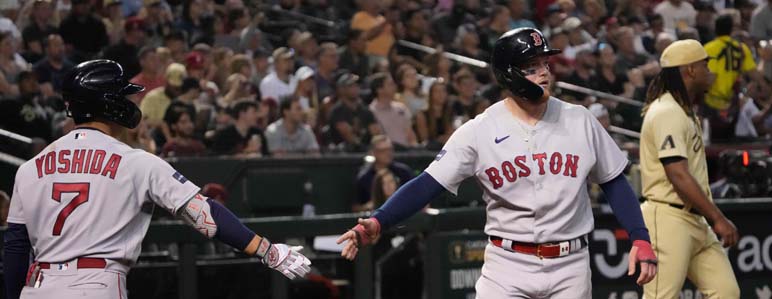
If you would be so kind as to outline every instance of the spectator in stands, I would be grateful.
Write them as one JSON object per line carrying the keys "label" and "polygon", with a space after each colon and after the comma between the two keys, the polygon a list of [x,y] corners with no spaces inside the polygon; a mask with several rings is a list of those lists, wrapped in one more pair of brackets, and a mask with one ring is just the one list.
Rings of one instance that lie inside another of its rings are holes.
{"label": "spectator in stands", "polygon": [[207,27],[207,25],[211,25],[213,17],[212,17],[211,12],[206,11],[206,2],[202,0],[183,1],[182,15],[180,19],[177,23],[176,27],[184,31],[187,35],[189,44],[194,44],[205,40],[212,37],[210,36],[212,29]]}
{"label": "spectator in stands", "polygon": [[607,10],[605,6],[598,0],[584,0],[581,7],[584,13],[581,17],[580,17],[585,30],[592,36],[599,40],[602,40],[601,30],[601,26],[607,18]]}
{"label": "spectator in stands", "polygon": [[382,205],[392,196],[400,182],[398,178],[391,171],[387,169],[381,169],[376,172],[373,182],[371,194],[372,194],[372,208],[369,210],[372,210]]}
{"label": "spectator in stands", "polygon": [[545,37],[550,38],[556,28],[561,28],[563,23],[567,16],[565,14],[557,3],[555,3],[548,6],[546,15],[545,16],[545,21],[542,25],[541,30]]}
{"label": "spectator in stands", "polygon": [[59,32],[65,42],[69,53],[71,53],[70,60],[75,63],[79,63],[92,57],[109,44],[109,39],[104,24],[98,19],[92,15],[91,1],[85,0],[71,0],[72,7],[69,15],[60,23]]}
{"label": "spectator in stands", "polygon": [[767,81],[772,81],[772,43],[763,39],[762,41],[759,41],[759,46],[757,50],[757,54],[759,59],[759,64],[757,68],[762,74]]}
{"label": "spectator in stands", "polygon": [[739,96],[739,103],[740,109],[734,131],[736,137],[755,138],[761,136],[765,136],[771,128],[767,128],[765,125],[772,111],[772,105],[770,105],[770,98],[771,90],[769,84],[761,84],[751,81]]}
{"label": "spectator in stands", "polygon": [[280,156],[298,154],[319,154],[319,147],[311,127],[303,122],[304,114],[298,98],[291,95],[288,99],[283,100],[280,104],[281,119],[270,124],[267,128],[265,133],[268,149],[272,156]]}
{"label": "spectator in stands", "polygon": [[595,75],[591,81],[595,83],[591,88],[601,91],[617,95],[622,95],[625,91],[624,86],[628,79],[626,77],[625,73],[617,73],[616,68],[616,63],[617,57],[613,48],[608,43],[599,43],[597,47],[596,54],[599,63]]}
{"label": "spectator in stands", "polygon": [[[243,54],[237,54],[232,57],[230,64],[230,74],[240,74],[244,76],[244,77],[248,79],[252,77],[252,73],[251,60],[247,55]],[[248,82],[252,82],[249,79]]]}
{"label": "spectator in stands", "polygon": [[427,69],[426,71],[426,75],[437,78],[441,78],[445,80],[445,82],[450,82],[452,78],[451,72],[451,68],[453,65],[452,61],[445,56],[445,52],[440,49],[432,54],[426,56],[425,61]]}
{"label": "spectator in stands", "polygon": [[610,131],[611,124],[611,120],[608,109],[604,105],[600,103],[594,103],[589,105],[588,109],[596,118],[603,127],[603,128],[607,130],[609,134],[618,146],[622,148],[632,148],[637,147],[637,144],[632,143],[628,138],[623,135]]}
{"label": "spectator in stands", "polygon": [[363,30],[366,41],[367,39],[365,53],[376,59],[386,59],[389,50],[395,42],[395,37],[392,26],[381,13],[381,4],[376,0],[359,0],[358,3],[360,10],[354,14],[351,20],[351,29]]}
{"label": "spectator in stands", "polygon": [[615,67],[614,71],[619,74],[623,74],[632,69],[639,68],[648,76],[653,76],[659,72],[658,63],[654,60],[643,54],[637,53],[635,49],[634,40],[635,36],[632,27],[623,26],[616,30],[618,31],[612,33],[615,41],[618,53],[615,62]]}
{"label": "spectator in stands", "polygon": [[754,81],[760,84],[765,84],[760,73],[756,69],[756,65],[749,47],[743,43],[736,40],[730,36],[733,30],[734,19],[728,14],[723,14],[715,20],[716,38],[704,46],[709,56],[715,58],[709,60],[708,67],[717,77],[704,98],[705,109],[701,109],[701,114],[709,120],[711,138],[724,138],[731,135],[734,130],[733,122],[737,114],[737,109],[732,113],[728,112],[735,96],[735,85],[737,80],[741,75],[746,74]]}
{"label": "spectator in stands", "polygon": [[109,38],[109,43],[112,45],[117,44],[121,40],[122,40],[125,34],[125,24],[126,20],[121,9],[121,4],[122,0],[103,0],[103,7],[106,12],[102,20]]}
{"label": "spectator in stands", "polygon": [[23,71],[27,70],[30,66],[22,59],[20,60],[16,51],[13,38],[9,33],[4,32],[0,32],[0,73],[7,83],[6,87],[0,86],[0,92],[9,95],[14,96],[19,93],[18,88],[19,88],[17,83],[18,75]]}
{"label": "spectator in stands", "polygon": [[457,94],[452,97],[451,104],[454,127],[457,127],[476,116],[478,113],[485,109],[481,107],[486,107],[491,103],[486,99],[479,98],[476,93],[480,84],[468,70],[463,70],[454,74],[453,83],[453,87]]}
{"label": "spectator in stands", "polygon": [[179,31],[173,31],[163,37],[163,47],[168,48],[171,53],[171,57],[173,62],[184,63],[184,58],[187,51],[187,45],[183,33]]}
{"label": "spectator in stands", "polygon": [[[577,52],[572,73],[565,80],[565,82],[579,86],[591,88],[596,84],[592,81],[595,74],[597,63],[597,58],[591,49],[583,49]],[[587,94],[565,90],[563,92],[563,99],[570,102],[583,102],[588,96]],[[569,96],[572,99],[568,99]]]}
{"label": "spectator in stands", "polygon": [[40,138],[48,142],[52,141],[52,132],[51,115],[47,108],[43,104],[37,77],[34,72],[28,71],[23,71],[18,74],[19,84],[19,94],[18,96],[0,101],[0,127],[21,135],[32,138]]}
{"label": "spectator in stands", "polygon": [[232,117],[234,118],[234,123],[227,127],[216,132],[212,144],[212,151],[217,154],[224,155],[233,155],[251,157],[267,156],[268,154],[265,138],[262,131],[257,126],[257,121],[260,116],[257,102],[252,101],[242,101],[235,104],[231,110]]}
{"label": "spectator in stands", "polygon": [[25,59],[31,63],[36,63],[38,60],[43,58],[44,52],[44,41],[49,35],[57,32],[57,28],[53,24],[53,13],[50,0],[35,0],[32,4],[32,10],[30,15],[31,19],[28,25],[22,31],[23,42],[26,52]]}
{"label": "spectator in stands", "polygon": [[419,112],[428,109],[428,99],[422,89],[421,82],[416,69],[413,65],[407,64],[403,64],[397,68],[395,80],[396,79],[398,94],[395,96],[397,101],[404,104],[409,108],[411,115],[415,115]]}
{"label": "spectator in stands", "polygon": [[658,4],[654,9],[654,13],[658,14],[662,16],[664,28],[669,32],[675,34],[677,29],[682,29],[686,27],[694,27],[697,13],[696,11],[690,2],[682,0],[666,0]]}
{"label": "spectator in stands", "polygon": [[139,64],[141,69],[139,73],[130,80],[131,83],[138,84],[144,86],[145,90],[137,94],[132,100],[139,105],[142,101],[147,93],[166,84],[165,77],[163,73],[164,72],[156,51],[157,49],[153,47],[144,47],[139,50],[138,54]]}
{"label": "spectator in stands", "polygon": [[[188,76],[184,65],[173,63],[165,70],[165,85],[154,89],[147,93],[139,105],[146,122],[150,129],[160,129],[162,125],[163,117],[171,101],[179,96],[183,80]],[[164,134],[168,139],[168,134]]]}
{"label": "spectator in stands", "polygon": [[46,56],[34,65],[33,69],[36,74],[40,84],[41,91],[45,97],[49,97],[57,95],[61,93],[62,81],[67,72],[74,66],[65,56],[65,47],[63,39],[57,34],[50,34],[44,41]]}
{"label": "spectator in stands", "polygon": [[[293,96],[299,99],[299,103],[302,110],[305,113],[318,108],[319,104],[319,100],[314,79],[315,72],[311,67],[303,66],[296,71],[294,76],[297,81],[296,88]],[[280,102],[288,98],[284,98],[280,99]]]}
{"label": "spectator in stands", "polygon": [[364,31],[356,29],[349,29],[346,39],[347,43],[345,47],[341,48],[339,64],[340,68],[349,70],[360,77],[364,77],[368,76],[370,67],[369,58],[365,53],[367,41],[367,38]]}
{"label": "spectator in stands", "polygon": [[435,39],[447,48],[452,44],[457,34],[457,29],[464,24],[477,22],[478,18],[474,15],[479,9],[479,1],[475,0],[460,0],[458,1],[453,1],[453,6],[451,10],[447,12],[438,15],[431,20],[432,32],[436,35]]}
{"label": "spectator in stands", "polygon": [[237,8],[232,8],[228,10],[224,20],[226,22],[223,24],[224,30],[223,34],[217,35],[214,41],[214,45],[220,47],[226,47],[240,52],[240,35],[243,29],[247,28],[250,21],[250,17],[246,10]]}
{"label": "spectator in stands", "polygon": [[665,32],[661,32],[656,38],[654,46],[655,53],[655,57],[661,57],[661,55],[665,48],[674,42],[677,39],[672,34]]}
{"label": "spectator in stands", "polygon": [[242,74],[238,73],[233,73],[227,79],[225,85],[225,95],[217,99],[217,104],[221,107],[231,107],[234,103],[242,101],[255,100],[255,96],[252,91],[248,78]]}
{"label": "spectator in stands", "polygon": [[133,17],[126,20],[125,27],[125,36],[119,43],[108,47],[102,51],[102,58],[112,60],[117,62],[123,67],[125,76],[131,79],[142,71],[138,55],[141,46],[145,44],[145,26],[142,20],[135,17]]}
{"label": "spectator in stands", "polygon": [[455,52],[460,55],[483,61],[488,61],[490,54],[480,47],[480,39],[478,34],[478,30],[474,24],[468,23],[458,27],[458,28],[456,37],[453,44],[454,44]]}
{"label": "spectator in stands", "polygon": [[416,117],[416,130],[418,137],[420,143],[430,150],[439,150],[443,146],[454,130],[451,119],[452,109],[448,99],[447,84],[444,79],[440,78],[432,82],[429,90],[428,107],[425,111],[419,111]]}
{"label": "spectator in stands", "polygon": [[338,48],[336,44],[331,42],[328,42],[321,44],[318,59],[318,64],[314,78],[317,93],[320,100],[333,94],[334,90],[335,73],[339,68],[339,61]]}
{"label": "spectator in stands", "polygon": [[145,27],[147,31],[147,45],[150,46],[158,47],[162,46],[164,37],[172,32],[173,27],[172,25],[173,17],[171,13],[163,4],[163,0],[144,0],[144,14],[140,12],[140,16],[144,22]]}
{"label": "spectator in stands", "polygon": [[150,130],[148,126],[146,121],[142,120],[135,129],[131,129],[125,130],[125,137],[121,138],[122,141],[133,148],[141,149],[149,153],[156,154],[158,153],[158,148],[155,142],[150,133]]}
{"label": "spectator in stands", "polygon": [[563,49],[563,54],[567,59],[572,60],[576,59],[577,52],[584,50],[590,50],[594,47],[595,41],[581,26],[582,24],[580,19],[576,17],[570,17],[565,20],[561,28],[567,33],[568,41],[568,46]]}
{"label": "spectator in stands", "polygon": [[329,142],[334,146],[350,152],[359,152],[364,151],[372,136],[381,134],[381,128],[368,108],[363,105],[359,97],[359,77],[353,74],[347,74],[340,75],[336,85],[336,96],[337,100],[330,110],[329,121]]}
{"label": "spectator in stands", "polygon": [[[294,50],[284,47],[275,49],[272,56],[274,69],[270,74],[261,81],[259,89],[263,99],[271,99],[277,103],[281,97],[292,94],[294,92],[297,83],[292,74],[294,66]],[[365,0],[369,2],[373,0]]]}
{"label": "spectator in stands", "polygon": [[534,23],[528,16],[528,2],[525,0],[510,0],[507,6],[510,12],[511,20],[509,26],[510,29],[514,29],[526,27],[534,28],[538,27]]}
{"label": "spectator in stands", "polygon": [[492,52],[495,43],[501,35],[510,30],[510,25],[512,20],[509,9],[505,6],[501,5],[494,5],[490,13],[490,19],[488,25],[481,30],[480,37],[480,46],[487,52]]}
{"label": "spectator in stands", "polygon": [[195,126],[193,121],[195,116],[190,114],[190,110],[185,105],[176,105],[172,104],[167,110],[164,117],[164,121],[170,130],[172,138],[165,143],[161,152],[161,157],[176,157],[199,156],[203,155],[206,149],[204,144],[199,140],[194,137]]}
{"label": "spectator in stands", "polygon": [[250,79],[251,84],[259,89],[260,82],[270,73],[270,63],[269,58],[271,53],[262,48],[258,48],[251,53],[251,59],[252,75]]}
{"label": "spectator in stands", "polygon": [[[402,16],[405,27],[403,40],[427,46],[431,46],[435,44],[435,41],[429,31],[430,29],[426,11],[420,8],[413,8],[406,11]],[[400,45],[398,50],[400,54],[410,56],[420,62],[426,54],[426,52],[406,47]]]}
{"label": "spectator in stands", "polygon": [[402,150],[412,148],[417,145],[417,139],[413,130],[412,119],[412,115],[408,107],[403,103],[396,101],[396,86],[391,76],[387,73],[378,73],[371,76],[370,81],[370,88],[373,92],[374,98],[368,107],[378,122],[386,135],[393,141],[398,150]]}
{"label": "spectator in stands", "polygon": [[768,0],[763,2],[763,4],[759,5],[753,13],[749,30],[752,37],[758,40],[765,40],[772,39],[772,7],[770,7],[770,1]]}
{"label": "spectator in stands", "polygon": [[710,0],[698,0],[694,2],[694,7],[697,13],[695,20],[695,28],[698,32],[700,37],[700,42],[704,44],[714,39],[714,21],[716,17],[716,11],[714,5],[714,1]]}
{"label": "spectator in stands", "polygon": [[352,211],[356,212],[373,210],[375,208],[379,207],[374,200],[373,188],[375,175],[382,170],[389,170],[398,180],[398,186],[407,182],[414,177],[413,170],[408,166],[400,162],[394,161],[394,148],[390,139],[384,135],[375,135],[370,143],[370,153],[374,158],[373,163],[364,165],[360,170],[357,176],[356,182],[357,194],[356,200],[352,205]]}
{"label": "spectator in stands", "polygon": [[306,31],[299,34],[296,39],[297,48],[293,49],[298,53],[296,60],[297,64],[301,66],[308,66],[316,70],[318,64],[319,52],[319,45],[311,32]]}
{"label": "spectator in stands", "polygon": [[[642,40],[642,44],[649,54],[655,57],[661,57],[661,50],[657,51],[655,47],[656,42],[662,33],[665,33],[664,28],[664,23],[661,15],[657,14],[653,14],[648,17],[648,29],[643,33]],[[672,39],[675,40],[675,33],[667,32]]]}
{"label": "spectator in stands", "polygon": [[[565,51],[558,54],[549,56],[549,66],[553,75],[560,80],[569,76],[572,71],[571,65],[573,61],[567,57]],[[559,49],[565,49],[570,46],[567,32],[562,27],[552,28],[552,33],[549,37],[549,42],[550,46]]]}

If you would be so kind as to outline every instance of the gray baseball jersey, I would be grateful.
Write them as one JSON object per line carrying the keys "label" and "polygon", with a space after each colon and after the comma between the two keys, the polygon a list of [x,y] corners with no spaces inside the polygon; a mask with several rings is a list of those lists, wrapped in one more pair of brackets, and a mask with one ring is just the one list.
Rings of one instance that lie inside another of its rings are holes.
{"label": "gray baseball jersey", "polygon": [[130,265],[135,262],[140,252],[140,246],[149,225],[154,203],[174,213],[200,190],[165,161],[142,150],[134,149],[110,136],[94,129],[80,128],[73,131],[52,143],[39,154],[18,169],[7,222],[26,225],[36,260],[44,262],[58,262],[69,261],[79,257],[99,257],[118,261]]}
{"label": "gray baseball jersey", "polygon": [[474,176],[483,190],[483,198],[487,205],[486,234],[522,242],[542,243],[575,239],[592,231],[594,222],[586,182],[587,178],[596,183],[607,182],[619,175],[627,165],[627,159],[599,122],[584,107],[563,102],[556,98],[550,98],[543,118],[534,126],[528,125],[512,116],[506,108],[504,101],[500,101],[460,127],[451,137],[432,163],[425,170],[449,191],[455,194],[460,183],[468,177]]}

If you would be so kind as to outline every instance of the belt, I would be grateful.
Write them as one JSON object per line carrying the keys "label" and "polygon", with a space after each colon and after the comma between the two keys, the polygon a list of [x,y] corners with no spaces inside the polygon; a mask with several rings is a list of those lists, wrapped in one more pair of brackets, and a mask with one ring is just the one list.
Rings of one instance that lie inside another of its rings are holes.
{"label": "belt", "polygon": [[683,210],[698,216],[703,216],[695,209],[691,208],[687,210],[685,209],[685,205],[670,203],[658,201],[651,200],[647,199],[649,201],[656,202],[654,203],[666,204],[670,206],[671,207],[676,208],[680,210]]}
{"label": "belt", "polygon": [[521,242],[505,239],[495,236],[489,236],[490,242],[494,245],[509,251],[527,254],[536,256],[540,258],[555,258],[565,256],[587,247],[588,241],[587,240],[586,235],[572,240],[559,242],[538,244]]}
{"label": "belt", "polygon": [[[82,257],[77,259],[76,265],[78,269],[104,269],[107,264],[106,260],[102,258],[94,258]],[[56,266],[59,265],[65,265],[65,263],[50,263],[40,262],[36,264],[42,269],[51,269],[52,264]]]}

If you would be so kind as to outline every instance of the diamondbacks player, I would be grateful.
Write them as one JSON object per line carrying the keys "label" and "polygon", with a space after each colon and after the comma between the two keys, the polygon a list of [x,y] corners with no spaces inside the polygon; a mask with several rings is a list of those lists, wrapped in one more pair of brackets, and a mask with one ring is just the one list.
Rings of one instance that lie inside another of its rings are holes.
{"label": "diamondbacks player", "polygon": [[[124,129],[137,127],[142,113],[126,96],[140,92],[144,87],[128,83],[119,64],[108,60],[95,60],[78,64],[64,81],[63,94],[68,113],[76,123],[75,129],[51,144],[35,157],[21,166],[17,172],[8,219],[9,225],[5,235],[4,255],[7,298],[36,298],[127,298],[126,274],[137,259],[142,241],[149,225],[154,204],[162,207],[185,221],[207,237],[217,239],[251,255],[260,257],[265,264],[291,278],[304,276],[309,270],[310,260],[285,244],[274,244],[250,231],[226,208],[199,194],[199,188],[158,157],[138,149],[133,149],[115,138]],[[34,264],[28,265],[30,248],[34,256]]]}
{"label": "diamondbacks player", "polygon": [[643,194],[646,200],[642,207],[644,218],[652,233],[651,238],[654,249],[660,259],[660,273],[653,282],[644,286],[644,298],[678,298],[685,279],[689,278],[707,298],[740,298],[740,290],[727,255],[721,246],[730,247],[737,243],[739,236],[737,229],[712,202],[700,122],[692,108],[702,97],[715,79],[708,66],[709,55],[697,40],[681,40],[673,43],[664,50],[660,59],[661,71],[652,81],[648,91],[641,134],[640,154]]}
{"label": "diamondbacks player", "polygon": [[591,274],[586,236],[593,230],[593,220],[586,180],[601,184],[617,217],[634,242],[629,257],[629,275],[633,274],[638,263],[642,269],[637,281],[640,285],[648,282],[656,275],[656,258],[652,251],[637,200],[623,173],[628,161],[611,138],[587,109],[560,101],[549,94],[550,74],[547,58],[561,51],[549,47],[540,31],[530,28],[519,28],[506,33],[495,43],[492,60],[492,67],[498,83],[516,95],[498,102],[456,130],[435,159],[421,175],[404,185],[380,208],[338,239],[339,243],[346,242],[341,255],[352,260],[357,254],[358,246],[371,244],[386,229],[414,214],[445,189],[454,193],[465,178],[474,176],[482,188],[487,212],[485,232],[489,237],[482,274],[476,285],[477,298],[591,298]]}

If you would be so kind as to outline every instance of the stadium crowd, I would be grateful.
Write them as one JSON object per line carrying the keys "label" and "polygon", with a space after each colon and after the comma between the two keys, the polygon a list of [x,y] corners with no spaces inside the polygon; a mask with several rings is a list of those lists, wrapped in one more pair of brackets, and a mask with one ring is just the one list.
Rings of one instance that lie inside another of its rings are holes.
{"label": "stadium crowd", "polygon": [[[699,109],[712,139],[765,138],[772,129],[769,98],[772,75],[772,10],[765,0],[575,0],[329,0],[278,0],[262,2],[251,0],[2,0],[0,10],[0,128],[33,138],[34,149],[11,142],[1,146],[3,151],[26,159],[73,127],[60,99],[62,77],[77,63],[97,57],[121,62],[127,78],[147,88],[133,99],[145,115],[139,127],[126,133],[124,142],[164,157],[227,155],[250,157],[304,155],[367,151],[373,136],[387,135],[397,151],[438,150],[456,128],[508,94],[497,86],[488,70],[464,60],[448,59],[447,52],[486,62],[495,40],[503,33],[520,26],[541,28],[552,47],[564,49],[562,54],[552,58],[550,66],[557,80],[643,102],[648,81],[659,71],[659,53],[674,40],[690,38],[700,40],[713,58],[709,65],[718,78]],[[639,132],[641,124],[640,108],[560,88],[553,93],[563,100],[587,106],[603,123]],[[632,141],[621,135],[615,137],[622,144]]]}

